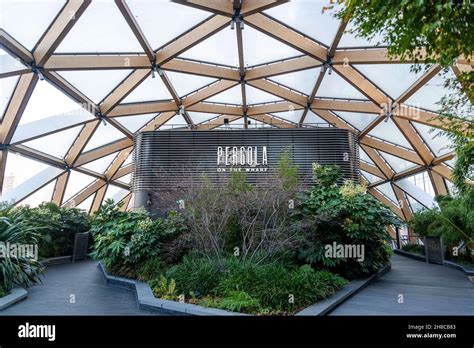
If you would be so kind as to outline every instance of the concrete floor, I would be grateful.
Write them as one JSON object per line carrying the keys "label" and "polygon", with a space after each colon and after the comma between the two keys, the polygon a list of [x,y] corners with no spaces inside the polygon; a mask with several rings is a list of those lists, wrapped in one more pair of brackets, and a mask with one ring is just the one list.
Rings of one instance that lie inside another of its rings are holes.
{"label": "concrete floor", "polygon": [[[28,289],[28,297],[16,304],[0,312],[0,315],[149,315],[153,313],[138,309],[134,292],[120,289],[106,285],[97,267],[97,262],[88,260],[47,267],[42,284],[34,286]],[[70,299],[74,297],[75,303],[71,303]]]}
{"label": "concrete floor", "polygon": [[[474,315],[474,286],[463,272],[440,265],[429,264],[398,255],[393,255],[391,260],[392,270],[381,278],[336,308],[330,315]],[[400,295],[403,295],[403,302],[399,304]]]}

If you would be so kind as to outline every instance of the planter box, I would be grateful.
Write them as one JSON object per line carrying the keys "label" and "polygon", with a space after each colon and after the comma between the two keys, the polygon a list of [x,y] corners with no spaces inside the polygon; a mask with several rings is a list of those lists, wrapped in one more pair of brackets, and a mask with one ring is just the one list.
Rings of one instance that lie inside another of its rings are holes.
{"label": "planter box", "polygon": [[28,293],[25,289],[18,287],[14,287],[11,292],[11,293],[5,296],[0,298],[0,311],[5,309],[9,307],[27,297]]}
{"label": "planter box", "polygon": [[[118,287],[124,289],[135,291],[139,309],[146,310],[172,315],[220,316],[252,316],[248,314],[228,311],[220,309],[205,307],[191,304],[159,299],[154,296],[152,291],[147,283],[124,277],[115,276],[108,274],[103,264],[99,262],[98,267],[107,285]],[[351,282],[331,297],[320,301],[295,314],[298,316],[305,316],[326,315],[366,286],[390,271],[391,267],[390,263],[368,278],[360,280],[355,280]]]}
{"label": "planter box", "polygon": [[146,310],[173,315],[185,315],[208,316],[245,316],[248,314],[227,311],[219,309],[205,307],[191,304],[159,299],[154,296],[151,289],[147,283],[127,278],[114,276],[107,273],[102,263],[99,263],[98,267],[105,280],[108,285],[114,286],[130,290],[135,291],[139,309]]}

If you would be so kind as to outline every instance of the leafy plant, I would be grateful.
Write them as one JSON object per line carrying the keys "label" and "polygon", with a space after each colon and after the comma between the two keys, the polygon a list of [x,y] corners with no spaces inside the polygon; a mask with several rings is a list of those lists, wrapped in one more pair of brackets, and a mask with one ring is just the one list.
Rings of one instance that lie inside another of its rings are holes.
{"label": "leafy plant", "polygon": [[407,252],[423,255],[425,254],[424,246],[416,244],[404,244],[401,249]]}
{"label": "leafy plant", "polygon": [[45,202],[34,208],[27,206],[21,206],[13,209],[22,212],[31,226],[38,227],[39,234],[39,255],[44,258],[72,255],[75,236],[76,233],[87,232],[90,228],[90,218],[86,212],[76,208],[60,207],[51,202]]}
{"label": "leafy plant", "polygon": [[191,293],[200,294],[210,294],[219,282],[223,274],[221,269],[217,260],[210,260],[205,258],[185,257],[181,262],[169,268],[166,272],[166,277],[174,279],[177,285],[177,288],[181,294],[187,294]]}
{"label": "leafy plant", "polygon": [[[313,177],[317,184],[302,194],[299,206],[294,215],[293,227],[300,232],[300,244],[298,250],[298,257],[304,263],[308,263],[317,268],[327,268],[337,272],[348,278],[353,278],[369,274],[383,267],[388,261],[391,251],[387,242],[389,237],[386,231],[386,226],[399,224],[398,218],[386,207],[373,197],[365,193],[366,188],[360,184],[344,182],[342,186],[336,184],[342,180],[341,171],[336,166],[321,166],[316,163],[313,167]],[[326,246],[334,243],[344,245],[357,245],[364,246],[364,260],[361,262],[355,258],[341,257],[326,257]]]}
{"label": "leafy plant", "polygon": [[244,291],[252,298],[258,300],[262,308],[266,308],[272,311],[283,312],[291,312],[309,305],[321,299],[331,296],[337,290],[347,283],[343,278],[331,273],[325,271],[317,272],[307,265],[296,269],[291,266],[286,266],[278,262],[271,262],[263,264],[240,263],[229,269],[229,273],[219,284],[216,290],[217,297],[225,298],[236,291]]}
{"label": "leafy plant", "polygon": [[422,236],[434,236],[441,237],[444,243],[448,248],[449,255],[452,255],[454,248],[458,248],[468,260],[474,260],[474,189],[472,188],[461,195],[454,197],[437,197],[436,199],[440,208],[435,208],[422,210],[414,214],[410,222],[410,226],[415,234]]}
{"label": "leafy plant", "polygon": [[153,280],[150,282],[150,286],[152,289],[154,295],[159,298],[167,300],[174,300],[178,298],[176,287],[176,282],[172,279],[168,280],[165,276],[161,275],[158,279]]}
{"label": "leafy plant", "polygon": [[93,222],[91,230],[94,236],[94,246],[93,257],[100,260],[104,263],[105,267],[112,271],[118,271],[123,267],[135,267],[147,259],[157,258],[159,254],[159,247],[158,243],[160,234],[162,221],[158,219],[153,222],[145,211],[125,212],[120,211],[120,206],[114,204],[113,200],[107,200],[102,207],[97,213]]}
{"label": "leafy plant", "polygon": [[230,311],[252,313],[257,313],[262,309],[258,300],[254,298],[244,291],[230,291],[227,296],[218,301],[216,307],[222,309]]}
{"label": "leafy plant", "polygon": [[[4,295],[9,293],[14,285],[26,287],[36,284],[40,282],[40,277],[43,271],[43,265],[32,255],[24,255],[20,252],[15,255],[8,254],[4,256],[2,252],[0,259],[0,290]],[[10,245],[37,245],[39,235],[37,227],[32,225],[23,212],[16,210],[12,207],[7,205],[0,206],[0,245],[3,251],[6,251],[7,243]]]}

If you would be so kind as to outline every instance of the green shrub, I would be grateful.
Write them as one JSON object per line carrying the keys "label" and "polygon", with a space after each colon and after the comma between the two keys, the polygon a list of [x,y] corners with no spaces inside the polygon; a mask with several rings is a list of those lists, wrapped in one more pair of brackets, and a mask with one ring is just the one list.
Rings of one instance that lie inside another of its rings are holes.
{"label": "green shrub", "polygon": [[[313,167],[314,181],[318,184],[308,190],[301,196],[299,206],[293,217],[293,225],[300,236],[300,243],[298,249],[299,262],[311,264],[316,268],[325,268],[337,272],[347,278],[353,278],[367,275],[374,272],[384,266],[388,261],[392,251],[388,243],[389,237],[386,231],[386,226],[399,224],[398,218],[386,207],[373,197],[365,193],[365,187],[351,182],[346,182],[339,186],[342,179],[340,170],[334,166],[320,166],[316,164]],[[359,245],[364,246],[364,261],[360,262],[355,258],[336,258],[326,257],[326,245],[333,245],[334,242],[341,245]]]}
{"label": "green shrub", "polygon": [[30,245],[37,245],[39,235],[37,227],[33,225],[24,212],[15,209],[7,205],[0,205],[0,244],[2,248],[2,254],[0,258],[0,292],[4,294],[8,294],[14,285],[28,287],[40,282],[40,277],[43,271],[43,265],[32,255],[3,255],[3,251],[6,251],[7,242],[11,246],[15,244]]}
{"label": "green shrub", "polygon": [[345,285],[346,281],[341,277],[326,271],[314,271],[310,266],[306,265],[299,268],[288,268],[277,262],[258,265],[254,264],[241,264],[237,267],[234,266],[226,277],[222,279],[215,291],[218,297],[226,298],[227,296],[235,291],[244,291],[253,298],[259,301],[261,306],[271,311],[284,312],[292,312],[298,309],[311,305],[317,301],[330,296],[335,293],[338,289]]}
{"label": "green shrub", "polygon": [[423,255],[425,254],[425,250],[424,246],[416,244],[404,244],[401,249],[404,251],[412,253],[417,253],[415,254]]}
{"label": "green shrub", "polygon": [[253,313],[257,313],[262,309],[258,300],[254,298],[244,291],[230,291],[226,296],[217,302],[216,307],[222,309],[230,311],[239,312]]}
{"label": "green shrub", "polygon": [[158,258],[147,259],[143,262],[134,268],[136,269],[136,274],[135,278],[142,281],[148,281],[155,278],[159,277],[159,275],[163,273],[164,268],[164,264],[162,260]]}
{"label": "green shrub", "polygon": [[128,212],[124,212],[120,211],[119,206],[115,205],[113,201],[108,200],[97,213],[93,222],[91,230],[94,236],[94,246],[93,257],[102,261],[107,269],[120,273],[120,268],[135,267],[143,262],[147,259],[153,259],[158,257],[159,253],[158,241],[160,236],[161,220],[152,221],[144,211]]}
{"label": "green shrub", "polygon": [[150,286],[152,289],[154,296],[162,299],[169,300],[176,300],[178,297],[175,281],[172,279],[168,280],[165,276],[161,275],[158,279],[153,280],[150,282]]}
{"label": "green shrub", "polygon": [[208,294],[212,292],[218,284],[223,274],[217,262],[202,258],[184,257],[180,263],[173,266],[166,271],[166,276],[168,279],[172,279],[176,282],[178,291],[182,294],[186,294],[193,293]]}
{"label": "green shrub", "polygon": [[428,236],[435,236],[441,238],[448,251],[448,257],[454,258],[457,256],[452,254],[454,249],[459,247],[458,253],[460,258],[470,262],[474,261],[474,187],[467,188],[463,193],[455,197],[443,196],[436,197],[439,207],[430,209],[425,209],[415,213],[409,223],[414,233],[421,237]]}
{"label": "green shrub", "polygon": [[60,207],[51,202],[44,202],[37,207],[21,206],[12,209],[21,211],[30,226],[38,228],[39,256],[45,258],[72,255],[75,236],[75,234],[89,231],[90,227],[90,218],[86,212],[76,208],[72,208]]}

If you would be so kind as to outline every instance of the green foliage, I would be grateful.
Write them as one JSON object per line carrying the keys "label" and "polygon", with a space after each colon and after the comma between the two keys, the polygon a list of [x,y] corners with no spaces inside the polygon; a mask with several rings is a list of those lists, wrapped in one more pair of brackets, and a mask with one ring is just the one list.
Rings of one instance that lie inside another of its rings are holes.
{"label": "green foliage", "polygon": [[317,301],[330,296],[347,283],[344,279],[334,274],[324,271],[317,272],[307,265],[303,266],[299,268],[289,267],[277,262],[271,262],[266,264],[240,263],[229,269],[229,273],[219,284],[215,291],[218,297],[226,297],[236,291],[244,291],[252,298],[257,300],[263,308],[267,308],[270,312],[291,312],[312,304]]}
{"label": "green foliage", "polygon": [[[291,313],[324,298],[329,297],[346,284],[345,280],[339,276],[326,271],[315,271],[309,265],[297,267],[274,261],[264,263],[244,262],[235,257],[226,257],[222,263],[215,260],[205,258],[185,257],[182,262],[168,269],[164,278],[175,281],[177,293],[190,296],[189,301],[203,305],[221,308],[229,310],[263,314],[274,313]],[[151,283],[153,286],[164,283],[161,276]],[[160,289],[165,288],[161,284]]]}
{"label": "green foliage", "polygon": [[[107,269],[114,271],[118,271],[123,267],[135,267],[146,260],[157,258],[159,255],[159,239],[164,230],[160,219],[153,221],[150,219],[145,211],[125,212],[120,211],[120,206],[114,204],[113,200],[107,200],[98,212],[97,212],[91,228],[94,238],[94,248],[93,257],[102,261]],[[168,234],[170,230],[165,230]]]}
{"label": "green foliage", "polygon": [[[9,293],[14,285],[28,287],[40,282],[40,276],[44,270],[42,264],[33,257],[28,257],[34,255],[3,255],[0,258],[0,292],[5,295]],[[0,243],[4,252],[8,242],[11,245],[37,245],[39,236],[39,230],[37,226],[34,226],[24,212],[4,204],[0,206]]]}
{"label": "green foliage", "polygon": [[259,301],[251,296],[245,291],[230,291],[226,297],[217,302],[216,307],[222,309],[230,311],[238,312],[253,313],[257,313],[262,310]]}
{"label": "green foliage", "polygon": [[441,237],[444,243],[450,252],[454,247],[463,246],[464,252],[466,258],[473,258],[474,246],[474,188],[471,188],[462,195],[455,197],[436,197],[440,208],[435,208],[422,210],[414,214],[410,222],[410,226],[415,234],[419,236],[434,236]]}
{"label": "green foliage", "polygon": [[[365,193],[365,187],[354,183],[344,183],[341,187],[335,184],[341,180],[341,173],[338,167],[313,165],[313,169],[316,185],[302,195],[299,208],[294,215],[294,228],[300,232],[301,237],[298,256],[302,262],[311,264],[315,267],[327,268],[336,271],[345,277],[352,278],[366,275],[378,270],[386,264],[391,254],[386,231],[386,226],[399,224],[398,218],[386,207],[373,197]],[[334,243],[345,245],[364,245],[365,257],[364,262],[360,262],[355,258],[329,258],[325,256],[325,246]]]}
{"label": "green foliage", "polygon": [[401,249],[404,251],[421,255],[425,255],[425,251],[424,246],[416,244],[404,244]]}
{"label": "green foliage", "polygon": [[176,300],[178,297],[175,281],[172,279],[168,280],[165,276],[161,275],[158,279],[153,280],[150,282],[150,286],[152,289],[154,296],[162,299],[169,300]]}
{"label": "green foliage", "polygon": [[293,157],[291,149],[287,149],[280,155],[277,168],[277,177],[280,179],[283,190],[295,190],[298,186],[298,166],[293,163]]}
{"label": "green foliage", "polygon": [[213,260],[212,261],[202,258],[184,257],[180,263],[173,266],[166,271],[166,277],[172,279],[176,282],[178,291],[182,294],[196,293],[207,294],[212,292],[219,282],[223,274],[217,262]]}
{"label": "green foliage", "polygon": [[40,234],[39,239],[39,255],[45,258],[72,255],[75,236],[75,234],[89,231],[90,227],[90,218],[86,212],[76,208],[72,208],[60,207],[51,202],[45,202],[34,208],[27,206],[22,206],[14,209],[20,210],[28,220],[31,226],[36,226]]}

